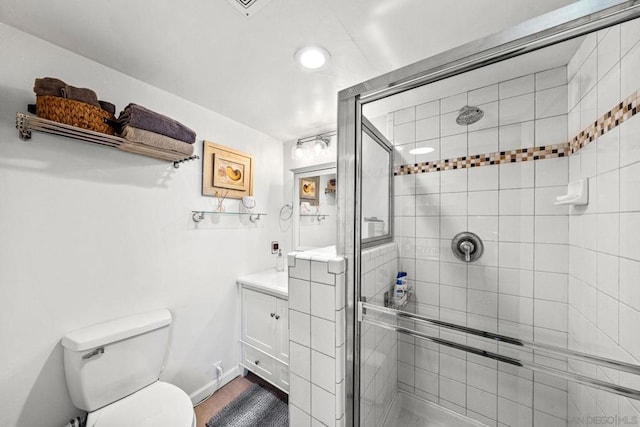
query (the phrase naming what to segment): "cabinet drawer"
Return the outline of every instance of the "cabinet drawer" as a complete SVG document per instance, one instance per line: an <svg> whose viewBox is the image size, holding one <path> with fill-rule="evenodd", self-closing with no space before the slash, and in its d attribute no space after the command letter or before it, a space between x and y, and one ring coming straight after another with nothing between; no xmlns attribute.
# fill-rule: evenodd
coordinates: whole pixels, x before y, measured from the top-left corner
<svg viewBox="0 0 640 427"><path fill-rule="evenodd" d="M261 352L246 345L243 345L243 364L249 369L262 376L269 381L274 382L276 375L276 361L270 357Z"/></svg>

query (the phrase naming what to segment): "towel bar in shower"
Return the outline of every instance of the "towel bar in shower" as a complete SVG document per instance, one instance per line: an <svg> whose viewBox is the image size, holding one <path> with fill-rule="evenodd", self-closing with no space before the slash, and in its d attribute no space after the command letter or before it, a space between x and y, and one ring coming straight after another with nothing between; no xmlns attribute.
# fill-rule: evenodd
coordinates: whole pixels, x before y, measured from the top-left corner
<svg viewBox="0 0 640 427"><path fill-rule="evenodd" d="M638 400L640 400L640 390L622 386L594 378L528 361L448 340L409 328L372 318L374 313L394 316L399 319L411 320L444 328L462 336L466 334L489 340L493 343L499 343L514 347L518 350L533 350L569 358L628 373L640 375L640 366L555 346L507 336L451 323L404 311L400 311L364 302L358 302L358 320L362 322L397 332L417 338L423 339L512 365L525 368L535 372L542 372L560 378Z"/></svg>

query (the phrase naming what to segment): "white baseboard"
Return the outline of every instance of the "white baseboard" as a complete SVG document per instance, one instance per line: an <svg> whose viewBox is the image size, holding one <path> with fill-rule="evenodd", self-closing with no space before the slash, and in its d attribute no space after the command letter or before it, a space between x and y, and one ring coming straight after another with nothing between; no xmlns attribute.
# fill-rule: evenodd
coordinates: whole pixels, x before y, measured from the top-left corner
<svg viewBox="0 0 640 427"><path fill-rule="evenodd" d="M198 403L217 390L228 383L236 377L242 374L239 367L237 365L225 372L219 382L216 378L205 385L189 395L190 398L193 404Z"/></svg>

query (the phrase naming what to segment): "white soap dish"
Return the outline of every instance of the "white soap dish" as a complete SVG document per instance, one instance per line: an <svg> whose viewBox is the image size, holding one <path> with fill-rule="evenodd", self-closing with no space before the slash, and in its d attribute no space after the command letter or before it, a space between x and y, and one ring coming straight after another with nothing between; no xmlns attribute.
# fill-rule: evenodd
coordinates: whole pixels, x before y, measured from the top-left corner
<svg viewBox="0 0 640 427"><path fill-rule="evenodd" d="M588 205L588 179L581 179L576 181L575 181L568 184L568 190L567 194L556 197L555 205Z"/></svg>

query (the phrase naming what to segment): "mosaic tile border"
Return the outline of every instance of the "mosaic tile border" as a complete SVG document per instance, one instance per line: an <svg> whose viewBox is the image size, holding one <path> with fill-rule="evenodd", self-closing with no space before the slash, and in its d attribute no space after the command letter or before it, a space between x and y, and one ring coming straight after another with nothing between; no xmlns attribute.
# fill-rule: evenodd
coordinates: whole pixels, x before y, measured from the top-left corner
<svg viewBox="0 0 640 427"><path fill-rule="evenodd" d="M640 90L638 90L617 105L611 110L599 118L569 141L564 143L546 146L532 147L514 150L467 156L448 159L397 166L394 170L394 176L424 173L468 168L510 163L548 159L568 156L575 153L602 135L618 126L625 121L637 114L640 103Z"/></svg>

